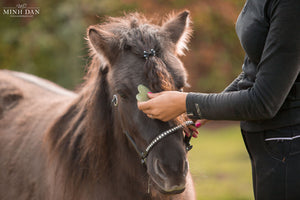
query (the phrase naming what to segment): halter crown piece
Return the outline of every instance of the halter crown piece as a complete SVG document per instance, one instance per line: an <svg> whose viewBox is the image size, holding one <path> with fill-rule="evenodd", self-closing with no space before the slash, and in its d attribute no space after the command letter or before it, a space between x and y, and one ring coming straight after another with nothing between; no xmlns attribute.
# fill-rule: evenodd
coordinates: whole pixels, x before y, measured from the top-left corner
<svg viewBox="0 0 300 200"><path fill-rule="evenodd" d="M151 51L144 51L144 57L146 60L151 56L156 56L156 51L153 49L149 50Z"/></svg>

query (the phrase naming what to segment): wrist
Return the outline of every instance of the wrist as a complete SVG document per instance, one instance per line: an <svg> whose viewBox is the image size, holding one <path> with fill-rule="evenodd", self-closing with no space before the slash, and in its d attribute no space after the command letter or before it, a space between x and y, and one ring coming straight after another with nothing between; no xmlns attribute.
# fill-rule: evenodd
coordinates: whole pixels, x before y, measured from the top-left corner
<svg viewBox="0 0 300 200"><path fill-rule="evenodd" d="M182 113L185 113L187 109L186 108L186 100L188 93L182 92L180 92L178 103L179 101L179 105L181 107L179 108Z"/></svg>

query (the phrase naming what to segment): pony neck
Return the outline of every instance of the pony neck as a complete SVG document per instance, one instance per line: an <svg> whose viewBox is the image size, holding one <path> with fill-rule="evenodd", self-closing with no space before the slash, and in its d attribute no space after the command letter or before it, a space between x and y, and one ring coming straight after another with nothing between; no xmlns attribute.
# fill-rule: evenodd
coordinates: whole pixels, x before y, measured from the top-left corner
<svg viewBox="0 0 300 200"><path fill-rule="evenodd" d="M100 165L95 167L102 170L99 180L106 180L106 190L114 194L117 186L120 193L121 197L111 198L112 199L124 199L127 195L131 199L143 199L147 192L148 182L148 175L144 166L140 164L140 159L123 132L123 131L119 122L115 120L113 113L111 102L111 97L112 95L109 91L109 84L105 73L94 82L93 90L89 92L90 96L87 106L86 128L90 141L87 147L92 150L99 149L94 153L90 153L93 155L97 155L97 160L90 162L91 165L101 161Z"/></svg>
<svg viewBox="0 0 300 200"><path fill-rule="evenodd" d="M128 196L128 199L143 199L147 192L148 176L144 167L140 164L138 156L131 146L126 137L123 133L120 126L115 123L111 108L110 96L105 76L96 80L89 88L85 88L68 108L65 113L58 117L48 132L46 141L49 145L49 160L56 160L55 164L57 181L64 185L64 189L67 195L71 195L73 199L88 199L80 196L85 194L102 192L99 196L103 196L103 193L107 193L116 196L111 198L107 195L107 199L124 199L123 196ZM81 195L77 193L84 190ZM116 193L116 188L120 191Z"/></svg>

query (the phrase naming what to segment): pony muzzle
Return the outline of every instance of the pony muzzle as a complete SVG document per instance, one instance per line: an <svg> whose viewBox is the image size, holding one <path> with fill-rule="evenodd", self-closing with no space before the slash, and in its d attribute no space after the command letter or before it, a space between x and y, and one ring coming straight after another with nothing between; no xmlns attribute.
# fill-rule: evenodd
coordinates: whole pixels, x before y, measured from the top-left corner
<svg viewBox="0 0 300 200"><path fill-rule="evenodd" d="M180 193L184 191L186 186L186 177L188 170L188 164L186 160L181 164L176 166L164 166L164 165L160 163L158 159L156 159L153 163L153 167L155 175L151 178L152 180L155 184L156 189L158 189L161 193L168 194L176 194Z"/></svg>

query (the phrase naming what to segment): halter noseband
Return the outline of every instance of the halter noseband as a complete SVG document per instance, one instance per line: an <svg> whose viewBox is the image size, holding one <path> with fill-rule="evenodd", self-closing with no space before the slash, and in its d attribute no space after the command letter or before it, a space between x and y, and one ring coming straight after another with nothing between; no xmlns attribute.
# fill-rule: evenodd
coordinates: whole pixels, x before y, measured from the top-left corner
<svg viewBox="0 0 300 200"><path fill-rule="evenodd" d="M163 139L168 136L174 133L179 130L184 128L186 126L192 125L195 123L192 121L186 121L182 124L178 125L163 132L154 138L146 148L145 151L140 151L135 142L128 132L129 131L124 131L125 134L127 138L130 142L139 156L141 160L141 163L144 164L146 163L147 156L148 156L151 149L158 143ZM187 151L191 150L193 146L190 143L191 135L190 137L186 136L185 135L184 142L186 145L186 149ZM118 105L118 100L117 95L113 95L112 103L116 108Z"/></svg>
<svg viewBox="0 0 300 200"><path fill-rule="evenodd" d="M154 138L146 148L145 151L140 151L137 146L135 142L132 138L127 131L124 131L125 134L128 139L131 143L141 159L141 163L144 164L146 163L147 156L148 156L151 149L158 143L163 139L168 136L174 133L178 130L182 129L186 126L188 126L194 124L194 122L192 121L187 121L182 124L169 129L163 132ZM186 136L185 135L184 142L186 145L186 149L187 151L191 150L193 146L190 143L191 135L190 137Z"/></svg>

